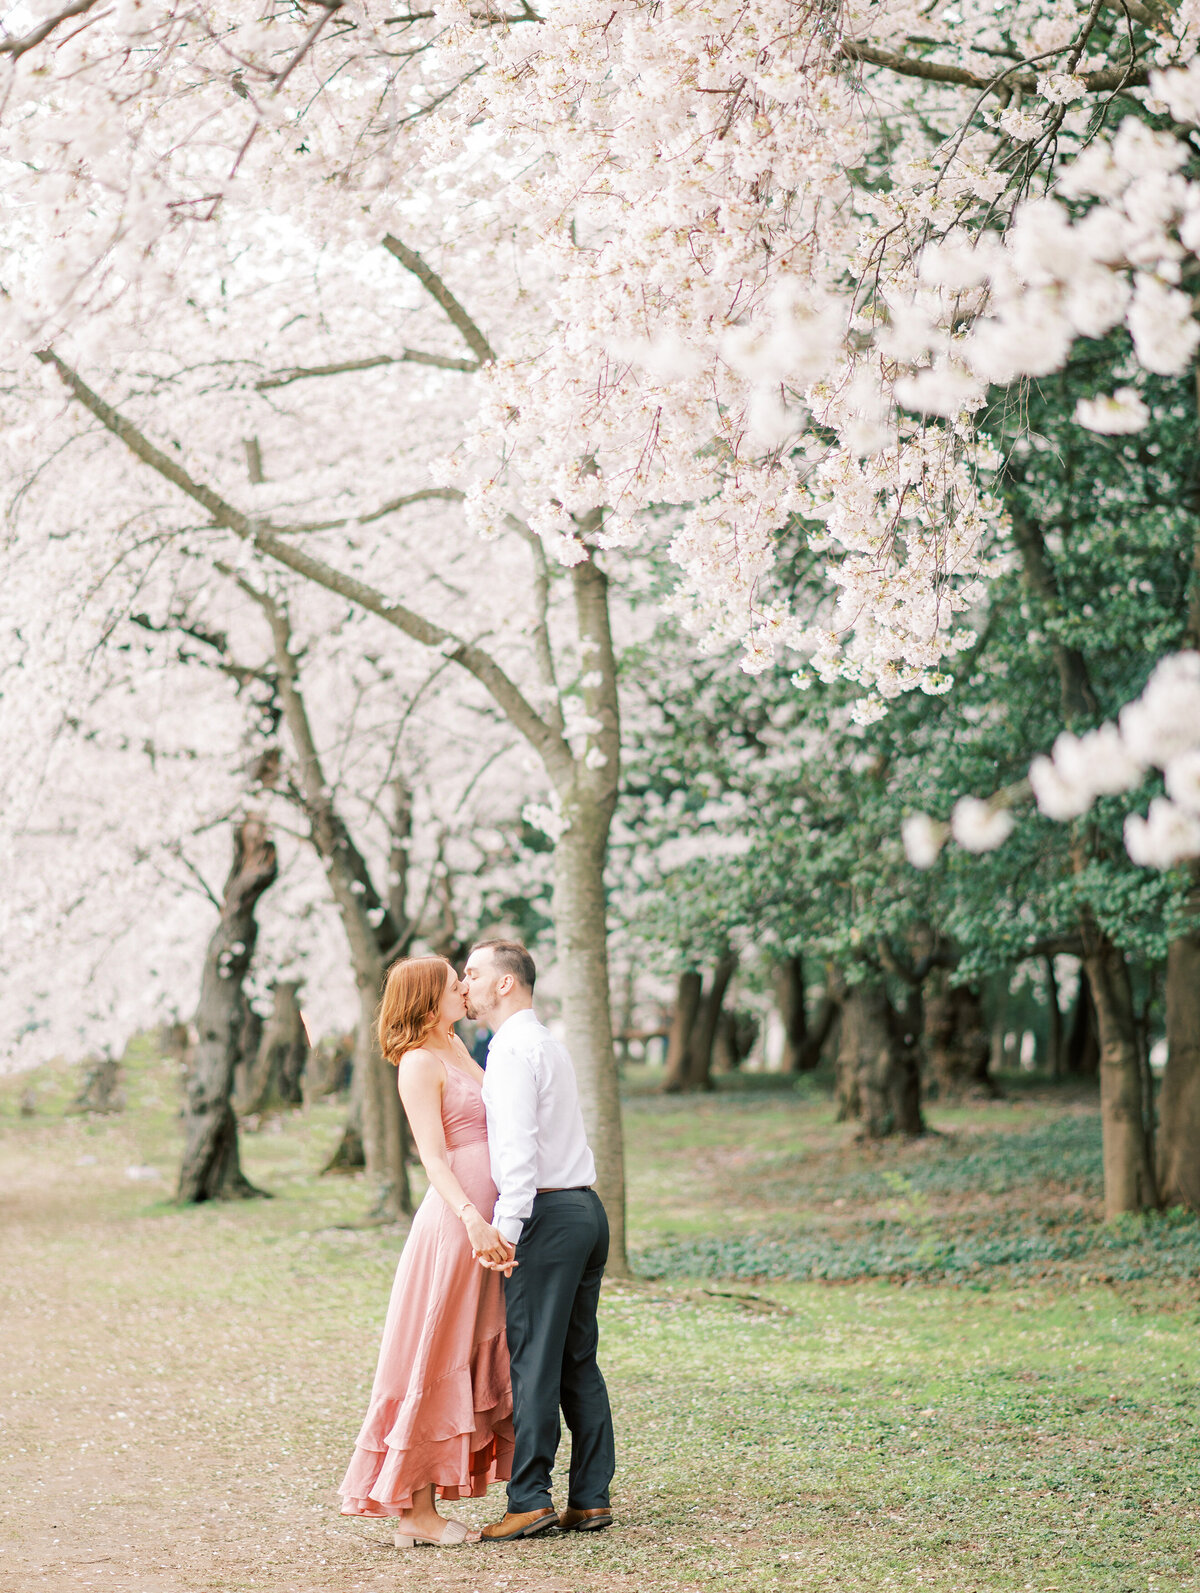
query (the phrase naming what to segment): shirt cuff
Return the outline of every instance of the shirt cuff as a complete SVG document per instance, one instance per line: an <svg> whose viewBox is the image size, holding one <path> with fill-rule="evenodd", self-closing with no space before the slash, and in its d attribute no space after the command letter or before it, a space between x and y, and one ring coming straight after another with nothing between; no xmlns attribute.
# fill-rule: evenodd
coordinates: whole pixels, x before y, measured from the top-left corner
<svg viewBox="0 0 1200 1593"><path fill-rule="evenodd" d="M497 1220L495 1225L499 1232L515 1247L520 1239L524 1224L521 1219L506 1217Z"/></svg>

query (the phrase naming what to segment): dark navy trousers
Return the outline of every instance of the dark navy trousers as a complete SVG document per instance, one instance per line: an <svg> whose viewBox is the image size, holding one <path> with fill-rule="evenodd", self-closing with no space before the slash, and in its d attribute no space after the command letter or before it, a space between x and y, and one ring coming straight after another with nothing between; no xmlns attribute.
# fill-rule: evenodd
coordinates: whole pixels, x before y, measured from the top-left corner
<svg viewBox="0 0 1200 1593"><path fill-rule="evenodd" d="M551 1506L551 1473L561 1435L559 1409L573 1437L567 1505L578 1510L607 1507L615 1462L613 1428L606 1385L597 1364L597 1305L609 1244L608 1219L598 1195L590 1189L551 1191L537 1195L516 1249L517 1268L505 1282L507 1332L513 1387L515 1444L508 1498L510 1512L521 1513Z"/></svg>

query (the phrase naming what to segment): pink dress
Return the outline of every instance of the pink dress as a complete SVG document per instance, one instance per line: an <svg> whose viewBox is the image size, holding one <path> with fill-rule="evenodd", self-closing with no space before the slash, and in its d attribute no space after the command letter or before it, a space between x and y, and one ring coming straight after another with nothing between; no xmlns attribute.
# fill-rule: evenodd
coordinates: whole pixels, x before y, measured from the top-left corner
<svg viewBox="0 0 1200 1593"><path fill-rule="evenodd" d="M431 1187L415 1216L401 1256L389 1304L369 1407L340 1493L343 1514L388 1517L411 1508L413 1491L434 1482L442 1499L483 1496L489 1483L510 1478L513 1442L511 1389L501 1274L483 1269L473 1258L464 1224ZM450 1166L466 1194L489 1220L498 1194L491 1178L481 1084L462 1068L446 1067L441 1114Z"/></svg>

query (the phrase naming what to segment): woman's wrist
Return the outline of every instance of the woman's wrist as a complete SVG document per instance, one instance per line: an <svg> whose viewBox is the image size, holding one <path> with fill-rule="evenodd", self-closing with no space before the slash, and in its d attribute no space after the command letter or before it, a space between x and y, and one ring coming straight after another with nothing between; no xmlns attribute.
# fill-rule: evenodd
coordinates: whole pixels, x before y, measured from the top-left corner
<svg viewBox="0 0 1200 1593"><path fill-rule="evenodd" d="M473 1203L469 1199L462 1203L458 1209L458 1217L465 1222L467 1219L467 1214L471 1211L475 1209Z"/></svg>

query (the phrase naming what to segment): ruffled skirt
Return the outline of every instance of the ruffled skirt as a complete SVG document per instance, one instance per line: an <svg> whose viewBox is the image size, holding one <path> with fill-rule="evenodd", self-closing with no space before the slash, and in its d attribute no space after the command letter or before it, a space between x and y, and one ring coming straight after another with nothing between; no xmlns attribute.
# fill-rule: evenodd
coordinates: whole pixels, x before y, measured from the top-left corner
<svg viewBox="0 0 1200 1593"><path fill-rule="evenodd" d="M512 1400L501 1275L482 1268L473 1258L463 1223L431 1188L417 1212L399 1264L391 1296L370 1403L340 1494L343 1515L395 1516L411 1507L413 1492L433 1483L442 1499L482 1496L490 1483L510 1478L512 1450ZM459 1182L480 1211L490 1216L497 1195L490 1174L486 1140L452 1148L448 1158Z"/></svg>

